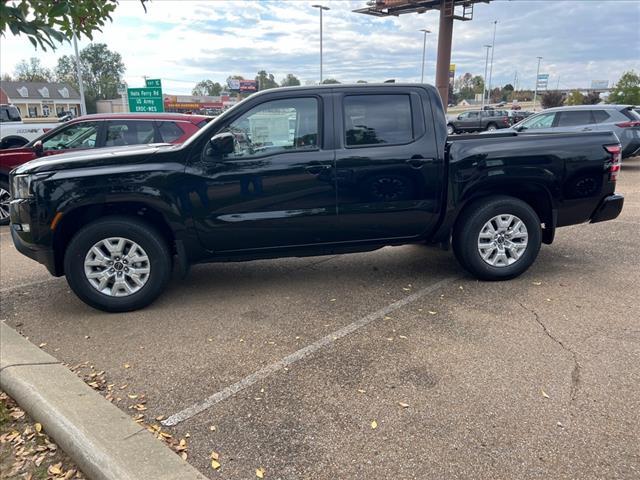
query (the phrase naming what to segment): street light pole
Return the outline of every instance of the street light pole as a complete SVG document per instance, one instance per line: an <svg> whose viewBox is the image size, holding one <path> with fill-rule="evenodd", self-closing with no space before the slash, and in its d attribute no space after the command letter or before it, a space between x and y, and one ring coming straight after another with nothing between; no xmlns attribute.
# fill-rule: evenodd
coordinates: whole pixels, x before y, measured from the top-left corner
<svg viewBox="0 0 640 480"><path fill-rule="evenodd" d="M323 10L330 10L330 8L322 5L316 4L318 5L312 5L313 8L318 8L320 12L320 84L322 84L323 78Z"/></svg>
<svg viewBox="0 0 640 480"><path fill-rule="evenodd" d="M427 34L432 32L430 30L424 29L419 30L423 32L424 32L423 50L422 55L422 66L421 79L421 83L424 83L425 57L426 57L426 44Z"/></svg>
<svg viewBox="0 0 640 480"><path fill-rule="evenodd" d="M498 20L494 21L494 29L492 45L491 50L491 57L489 75L489 84L488 82L489 87L488 91L489 103L491 103L492 80L492 76L493 64L495 48L495 42L497 26Z"/></svg>
<svg viewBox="0 0 640 480"><path fill-rule="evenodd" d="M486 55L485 67L483 81L482 103L482 110L484 110L485 102L485 92L487 73L489 57L489 50L491 47L491 45L484 45L484 48L487 48Z"/></svg>
<svg viewBox="0 0 640 480"><path fill-rule="evenodd" d="M77 41L77 37L74 30L73 37L73 42L75 53L76 65L78 81L80 97L80 103L81 115L86 115L86 108L83 82L80 59L78 51Z"/></svg>
<svg viewBox="0 0 640 480"><path fill-rule="evenodd" d="M537 57L538 61L535 82L534 96L533 103L533 109L535 112L537 96L538 80L540 68L541 61L543 57L539 56Z"/></svg>

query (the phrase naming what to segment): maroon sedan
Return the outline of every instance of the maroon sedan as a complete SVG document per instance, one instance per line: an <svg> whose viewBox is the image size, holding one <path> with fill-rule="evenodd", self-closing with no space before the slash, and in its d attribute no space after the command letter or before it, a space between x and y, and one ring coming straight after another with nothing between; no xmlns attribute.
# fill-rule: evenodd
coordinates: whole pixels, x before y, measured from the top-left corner
<svg viewBox="0 0 640 480"><path fill-rule="evenodd" d="M98 114L83 116L65 123L22 147L0 150L0 225L9 224L9 210L8 206L10 199L8 180L9 171L22 164L39 157L53 155L72 150L101 148L153 143L182 143L212 119L205 116L166 113L152 114L123 114Z"/></svg>

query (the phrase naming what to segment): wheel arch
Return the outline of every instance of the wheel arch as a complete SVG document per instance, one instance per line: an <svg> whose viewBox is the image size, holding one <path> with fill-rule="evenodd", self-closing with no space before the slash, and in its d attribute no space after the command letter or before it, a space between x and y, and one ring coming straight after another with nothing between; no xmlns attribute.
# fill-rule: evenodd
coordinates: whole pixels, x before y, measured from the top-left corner
<svg viewBox="0 0 640 480"><path fill-rule="evenodd" d="M95 204L79 206L69 212L65 212L56 226L53 233L53 246L55 261L55 270L58 275L64 275L64 258L67 246L75 234L87 224L105 217L114 215L128 217L149 224L157 229L167 244L172 255L177 253L176 240L176 235L163 213L147 203L139 201L123 201L100 204Z"/></svg>

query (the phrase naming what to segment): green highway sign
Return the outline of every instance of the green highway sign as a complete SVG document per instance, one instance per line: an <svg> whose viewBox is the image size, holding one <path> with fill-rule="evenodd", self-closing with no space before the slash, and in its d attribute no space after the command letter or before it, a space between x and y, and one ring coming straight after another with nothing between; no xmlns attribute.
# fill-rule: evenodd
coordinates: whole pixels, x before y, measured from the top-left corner
<svg viewBox="0 0 640 480"><path fill-rule="evenodd" d="M146 87L154 87L161 88L161 79L147 79L145 80L146 84Z"/></svg>
<svg viewBox="0 0 640 480"><path fill-rule="evenodd" d="M129 108L130 112L135 113L151 113L164 112L163 98L161 88L157 87L146 87L144 88L131 88L127 89Z"/></svg>

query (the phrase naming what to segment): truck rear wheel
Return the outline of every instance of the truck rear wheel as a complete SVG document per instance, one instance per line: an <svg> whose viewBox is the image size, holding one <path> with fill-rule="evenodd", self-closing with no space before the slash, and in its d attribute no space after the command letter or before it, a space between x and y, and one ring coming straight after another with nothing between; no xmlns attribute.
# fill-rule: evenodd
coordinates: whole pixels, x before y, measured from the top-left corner
<svg viewBox="0 0 640 480"><path fill-rule="evenodd" d="M453 235L453 250L458 260L464 268L477 278L484 280L503 280L517 277L528 269L536 259L541 245L542 234L540 221L536 213L527 203L512 197L501 196L482 199L467 207L458 220Z"/></svg>
<svg viewBox="0 0 640 480"><path fill-rule="evenodd" d="M145 223L126 217L113 216L98 220L82 228L72 239L65 253L64 263L66 278L71 288L82 301L95 308L109 312L121 312L135 310L146 306L155 300L164 289L170 279L171 269L171 257L169 249L161 234L153 227Z"/></svg>

